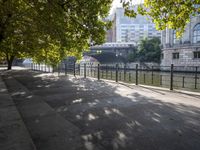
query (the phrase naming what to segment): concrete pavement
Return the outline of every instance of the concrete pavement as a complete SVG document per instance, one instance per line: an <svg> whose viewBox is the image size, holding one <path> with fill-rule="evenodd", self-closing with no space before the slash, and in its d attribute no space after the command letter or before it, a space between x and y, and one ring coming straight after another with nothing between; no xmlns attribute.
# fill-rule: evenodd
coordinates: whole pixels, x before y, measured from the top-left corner
<svg viewBox="0 0 200 150"><path fill-rule="evenodd" d="M6 87L0 75L0 149L3 150L36 150L36 148L25 125L9 93L8 92Z"/></svg>
<svg viewBox="0 0 200 150"><path fill-rule="evenodd" d="M82 79L70 77L57 77L50 74L45 74L24 70L10 72L4 76L4 80L21 115L37 149L40 150L46 149L51 150L73 149L80 150L84 149L89 150L132 150L136 149L141 150L186 150L190 149L195 150L199 150L200 146L200 98L198 95L194 96L174 92L157 90L144 87L134 86L129 87L111 82L99 81L88 79Z"/></svg>

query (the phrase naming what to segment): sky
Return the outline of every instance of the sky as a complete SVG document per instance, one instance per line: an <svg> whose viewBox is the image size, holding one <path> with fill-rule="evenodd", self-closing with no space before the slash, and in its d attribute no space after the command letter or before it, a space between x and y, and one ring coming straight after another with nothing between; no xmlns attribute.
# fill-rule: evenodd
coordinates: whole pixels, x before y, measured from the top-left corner
<svg viewBox="0 0 200 150"><path fill-rule="evenodd" d="M120 7L122 6L120 2L120 0L113 0L112 9L111 7L110 14L112 14L115 9L115 8ZM142 0L132 0L133 4L138 4L144 1Z"/></svg>

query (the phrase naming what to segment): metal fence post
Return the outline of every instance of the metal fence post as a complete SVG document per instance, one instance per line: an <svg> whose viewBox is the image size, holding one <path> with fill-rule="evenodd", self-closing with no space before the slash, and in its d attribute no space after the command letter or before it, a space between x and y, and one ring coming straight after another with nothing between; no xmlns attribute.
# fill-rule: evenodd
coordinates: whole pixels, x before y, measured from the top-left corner
<svg viewBox="0 0 200 150"><path fill-rule="evenodd" d="M152 81L151 79L153 85L154 82L154 78L153 69L153 65L152 68Z"/></svg>
<svg viewBox="0 0 200 150"><path fill-rule="evenodd" d="M65 75L67 75L67 64L65 62Z"/></svg>
<svg viewBox="0 0 200 150"><path fill-rule="evenodd" d="M84 78L86 78L86 64L84 64Z"/></svg>
<svg viewBox="0 0 200 150"><path fill-rule="evenodd" d="M106 64L106 80L108 77L108 66Z"/></svg>
<svg viewBox="0 0 200 150"><path fill-rule="evenodd" d="M76 65L75 61L73 66L74 76L76 76Z"/></svg>
<svg viewBox="0 0 200 150"><path fill-rule="evenodd" d="M44 72L46 72L46 65L44 65Z"/></svg>
<svg viewBox="0 0 200 150"><path fill-rule="evenodd" d="M124 66L124 81L126 81L126 63Z"/></svg>
<svg viewBox="0 0 200 150"><path fill-rule="evenodd" d="M90 76L93 77L93 67L91 63L90 68Z"/></svg>
<svg viewBox="0 0 200 150"><path fill-rule="evenodd" d="M185 77L183 75L182 82L182 88L185 88L185 84L184 86L185 81Z"/></svg>
<svg viewBox="0 0 200 150"><path fill-rule="evenodd" d="M160 85L162 85L162 75L160 75Z"/></svg>
<svg viewBox="0 0 200 150"><path fill-rule="evenodd" d="M116 64L116 82L118 82L118 71L119 67L118 69L118 64Z"/></svg>
<svg viewBox="0 0 200 150"><path fill-rule="evenodd" d="M100 64L98 64L98 67L97 70L98 68L97 73L97 77L99 81L100 79Z"/></svg>
<svg viewBox="0 0 200 150"><path fill-rule="evenodd" d="M59 64L57 65L58 77L60 75ZM45 73L46 71L46 63L45 65Z"/></svg>
<svg viewBox="0 0 200 150"><path fill-rule="evenodd" d="M81 64L78 64L79 76L81 75Z"/></svg>
<svg viewBox="0 0 200 150"><path fill-rule="evenodd" d="M51 71L51 66L49 64L49 74Z"/></svg>
<svg viewBox="0 0 200 150"><path fill-rule="evenodd" d="M196 65L195 70L195 89L197 89L197 75L198 67Z"/></svg>
<svg viewBox="0 0 200 150"><path fill-rule="evenodd" d="M136 64L136 85L138 85L138 64Z"/></svg>
<svg viewBox="0 0 200 150"><path fill-rule="evenodd" d="M112 79L112 66L111 69L111 73L110 71L111 75L111 81Z"/></svg>
<svg viewBox="0 0 200 150"><path fill-rule="evenodd" d="M170 75L170 90L173 90L173 66L174 68L173 64L171 64Z"/></svg>

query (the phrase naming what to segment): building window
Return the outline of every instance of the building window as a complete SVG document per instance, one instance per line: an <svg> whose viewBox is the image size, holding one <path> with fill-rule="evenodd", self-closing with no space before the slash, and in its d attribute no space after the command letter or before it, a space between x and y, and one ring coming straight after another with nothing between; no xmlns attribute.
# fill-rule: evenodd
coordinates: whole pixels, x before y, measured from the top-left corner
<svg viewBox="0 0 200 150"><path fill-rule="evenodd" d="M172 53L173 59L179 59L179 53Z"/></svg>
<svg viewBox="0 0 200 150"><path fill-rule="evenodd" d="M196 51L198 52L193 52L194 56L194 59L200 58L200 51Z"/></svg>
<svg viewBox="0 0 200 150"><path fill-rule="evenodd" d="M176 31L174 29L173 34L173 44L175 44L177 39L176 36Z"/></svg>
<svg viewBox="0 0 200 150"><path fill-rule="evenodd" d="M161 59L164 59L164 54L162 52L161 56Z"/></svg>
<svg viewBox="0 0 200 150"><path fill-rule="evenodd" d="M200 24L198 24L194 27L193 34L193 43L199 43L200 41Z"/></svg>

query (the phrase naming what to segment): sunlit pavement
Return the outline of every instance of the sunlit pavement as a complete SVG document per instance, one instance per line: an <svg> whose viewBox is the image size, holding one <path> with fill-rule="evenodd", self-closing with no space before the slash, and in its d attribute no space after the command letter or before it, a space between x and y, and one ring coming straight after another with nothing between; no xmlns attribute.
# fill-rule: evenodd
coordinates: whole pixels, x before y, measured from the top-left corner
<svg viewBox="0 0 200 150"><path fill-rule="evenodd" d="M58 77L51 74L44 74L27 70L22 70L19 67L17 70L5 72L3 78L28 130L35 145L38 150L62 150L66 149L73 150L147 150L200 150L200 96L191 95L136 86L129 87L112 82L100 81L90 79L76 78L69 76Z"/></svg>

